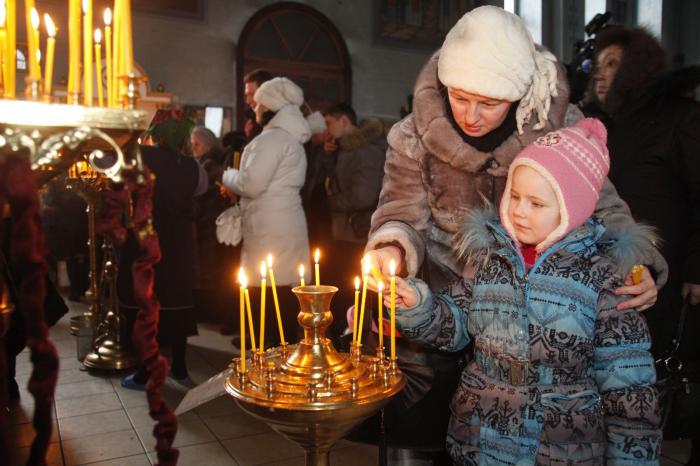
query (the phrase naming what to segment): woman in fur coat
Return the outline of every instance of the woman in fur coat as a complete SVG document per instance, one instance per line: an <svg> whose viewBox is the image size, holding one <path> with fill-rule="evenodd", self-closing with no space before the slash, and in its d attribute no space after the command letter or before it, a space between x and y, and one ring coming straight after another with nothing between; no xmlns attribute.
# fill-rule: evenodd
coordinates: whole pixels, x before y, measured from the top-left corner
<svg viewBox="0 0 700 466"><path fill-rule="evenodd" d="M482 206L484 198L497 205L502 194L509 165L518 151L547 132L570 124L581 117L580 111L568 105L568 87L563 68L552 54L535 44L521 19L497 7L483 6L470 11L450 30L441 48L428 62L418 76L414 89L413 113L396 124L389 133L384 182L378 208L373 217L367 249L370 259L388 276L391 258L399 265L400 274L423 277L435 289L439 289L461 274L462 266L450 247L452 236L459 230L465 210ZM386 412L388 440L415 449L432 449L443 443L449 412L448 401L456 384L461 354L438 353L403 341L398 345L399 361L414 363L407 390L394 400ZM632 223L627 206L620 200L610 182L606 181L596 210L606 225ZM650 306L656 299L656 288L649 272L645 270L644 279L638 286L623 286L619 292L638 296L621 304L621 308ZM657 283L664 284L666 266L650 243L637 262L649 265L657 274Z"/></svg>
<svg viewBox="0 0 700 466"><path fill-rule="evenodd" d="M229 168L223 174L223 186L239 195L242 212L242 234L243 240L241 263L252 283L258 282L261 263L272 253L275 277L285 333L285 337L295 335L298 304L290 289L298 284L297 269L301 263L309 270L310 255L306 220L302 206L300 190L304 184L306 172L306 158L303 145L311 136L310 128L299 107L304 101L302 89L287 78L278 77L264 83L258 88L254 96L256 117L264 130L246 146L242 155L240 170ZM266 342L272 344L280 340L274 311L266 313L270 320L266 321ZM259 288L250 287L252 302L256 302Z"/></svg>

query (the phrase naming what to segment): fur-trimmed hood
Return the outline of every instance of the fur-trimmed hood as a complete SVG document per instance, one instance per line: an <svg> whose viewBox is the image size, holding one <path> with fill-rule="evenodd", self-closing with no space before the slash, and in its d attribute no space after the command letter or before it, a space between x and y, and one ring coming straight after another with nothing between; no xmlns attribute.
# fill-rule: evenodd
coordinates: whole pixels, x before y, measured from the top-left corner
<svg viewBox="0 0 700 466"><path fill-rule="evenodd" d="M385 125L379 118L369 118L364 120L360 127L344 136L338 141L341 149L351 151L372 143L379 138L386 135Z"/></svg>
<svg viewBox="0 0 700 466"><path fill-rule="evenodd" d="M446 108L447 103L442 92L443 87L437 76L438 51L429 60L418 75L414 89L413 111L412 118L421 141L427 151L442 161L461 171L476 173L486 168L493 176L504 176L512 159L520 150L538 137L562 126L567 112L569 89L564 68L557 62L558 77L557 90L558 96L552 98L546 126L540 131L532 129L536 119L532 118L524 127L524 134L520 135L516 132L510 136L497 148L492 152L482 152L471 146L464 143L461 136L452 124ZM396 125L389 135L390 145L399 148L410 141L403 142L403 134L399 129L400 125Z"/></svg>
<svg viewBox="0 0 700 466"><path fill-rule="evenodd" d="M265 127L265 129L279 128L289 133L298 143L303 144L311 138L311 131L307 121L303 116L298 106L294 105L286 105L280 109Z"/></svg>
<svg viewBox="0 0 700 466"><path fill-rule="evenodd" d="M653 228L642 224L631 223L623 225L617 225L607 228L597 221L593 220L575 229L557 244L578 237L578 240L597 244L601 254L610 258L617 267L619 273L624 276L628 275L633 265L643 263L646 256L645 252L649 244L659 240ZM461 230L454 237L454 250L462 261L477 264L488 259L493 252L503 248L515 248L516 244L501 225L498 215L491 207L486 209L473 209L467 215Z"/></svg>

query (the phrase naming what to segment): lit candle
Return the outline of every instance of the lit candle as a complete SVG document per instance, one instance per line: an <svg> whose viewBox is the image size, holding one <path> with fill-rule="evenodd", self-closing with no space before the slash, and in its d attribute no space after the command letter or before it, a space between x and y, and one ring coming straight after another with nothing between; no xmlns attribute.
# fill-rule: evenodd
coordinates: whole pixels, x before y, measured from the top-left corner
<svg viewBox="0 0 700 466"><path fill-rule="evenodd" d="M121 67L122 62L121 58L122 54L122 12L123 8L121 0L115 0L114 9L114 16L113 21L114 25L113 30L113 56L112 54L113 64L112 71L113 73L112 80L114 88L113 91L114 104L117 108L121 105L122 87L122 83L119 77L123 74Z"/></svg>
<svg viewBox="0 0 700 466"><path fill-rule="evenodd" d="M111 32L112 12L110 8L106 8L104 12L105 34L105 53L107 85L107 107L114 107L114 96L113 94L114 90L112 66L112 57Z"/></svg>
<svg viewBox="0 0 700 466"><path fill-rule="evenodd" d="M303 264L300 264L299 267L300 285L301 287L305 286L305 269Z"/></svg>
<svg viewBox="0 0 700 466"><path fill-rule="evenodd" d="M250 300L249 290L246 287L245 292L246 306L248 318L248 324L250 333L251 341L251 347L253 354L256 352L256 343L253 322L252 310Z"/></svg>
<svg viewBox="0 0 700 466"><path fill-rule="evenodd" d="M270 276L270 280L275 308L279 331L280 338L280 342L283 343L285 342L283 327L276 289L274 274L272 266L272 258L271 254L268 254L267 259L267 267L269 271Z"/></svg>
<svg viewBox="0 0 700 466"><path fill-rule="evenodd" d="M4 1L0 0L0 63L2 63L2 68L0 71L0 80L2 80L3 86L3 94L7 93L7 69L9 60L5 60L4 58L7 54L6 47L6 9Z"/></svg>
<svg viewBox="0 0 700 466"><path fill-rule="evenodd" d="M29 57L30 65L29 74L32 79L41 80L41 74L39 64L38 54L39 48L39 32L40 18L32 0L32 5L29 11L31 29L31 34L28 34L29 50ZM27 1L27 7L29 7L29 1Z"/></svg>
<svg viewBox="0 0 700 466"><path fill-rule="evenodd" d="M369 278L370 268L371 264L368 256L365 256L362 261L363 282L362 287L362 292L360 312L360 316L358 324L358 338L356 339L356 343L361 344L362 339L363 325L364 314L365 308L367 289L367 283Z"/></svg>
<svg viewBox="0 0 700 466"><path fill-rule="evenodd" d="M47 33L46 50L46 57L44 79L44 92L45 96L49 97L51 96L52 88L53 70L55 49L55 40L56 28L51 18L48 14L44 14L44 21Z"/></svg>
<svg viewBox="0 0 700 466"><path fill-rule="evenodd" d="M354 280L355 290L354 312L353 327L353 344L357 341L358 316L359 300L360 278L356 276Z"/></svg>
<svg viewBox="0 0 700 466"><path fill-rule="evenodd" d="M131 9L131 0L122 0L123 12L123 38L124 58L124 74L127 76L133 73L133 43L132 32Z"/></svg>
<svg viewBox="0 0 700 466"><path fill-rule="evenodd" d="M79 104L77 97L80 92L80 60L81 56L80 37L81 36L80 27L81 22L80 17L81 7L80 0L70 0L69 7L69 73L68 96L68 102L74 104Z"/></svg>
<svg viewBox="0 0 700 466"><path fill-rule="evenodd" d="M315 282L316 286L320 286L320 277L319 268L320 250L317 248L315 251L314 257L315 265Z"/></svg>
<svg viewBox="0 0 700 466"><path fill-rule="evenodd" d="M396 303L396 279L395 275L396 267L395 259L391 259L389 264L390 274L390 335L391 357L392 360L395 360L396 356L395 345L395 317L396 311L395 307Z"/></svg>
<svg viewBox="0 0 700 466"><path fill-rule="evenodd" d="M92 0L83 0L83 86L83 104L86 106L92 106Z"/></svg>
<svg viewBox="0 0 700 466"><path fill-rule="evenodd" d="M265 261L261 262L260 273L262 278L261 281L261 289L260 312L260 337L259 350L261 354L265 351L264 341L265 335L265 316L266 294L266 266Z"/></svg>
<svg viewBox="0 0 700 466"><path fill-rule="evenodd" d="M384 284L381 280L378 283L378 323L379 343L379 347L383 354L384 345L383 338L384 334L383 327L383 294Z"/></svg>
<svg viewBox="0 0 700 466"><path fill-rule="evenodd" d="M95 60L96 78L96 82L98 93L98 106L102 107L104 104L103 98L102 73L101 45L102 36L101 31L98 27L94 32L95 50Z"/></svg>
<svg viewBox="0 0 700 466"><path fill-rule="evenodd" d="M238 281L240 285L239 292L239 296L240 334L241 341L240 350L240 371L245 373L246 367L246 355L245 324L245 315L246 311L245 294L247 287L247 278L245 275L243 268L239 268Z"/></svg>
<svg viewBox="0 0 700 466"><path fill-rule="evenodd" d="M16 64L16 5L15 0L7 0L5 9L6 17L5 23L6 27L5 62L5 89L4 98L15 98Z"/></svg>

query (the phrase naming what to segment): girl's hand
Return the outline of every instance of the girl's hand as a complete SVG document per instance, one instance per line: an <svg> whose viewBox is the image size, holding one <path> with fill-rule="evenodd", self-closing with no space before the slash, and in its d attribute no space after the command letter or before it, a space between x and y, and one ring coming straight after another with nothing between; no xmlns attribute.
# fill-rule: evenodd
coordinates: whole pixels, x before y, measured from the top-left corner
<svg viewBox="0 0 700 466"><path fill-rule="evenodd" d="M418 293L403 279L399 277L396 277L396 305L397 309L411 308L418 304ZM384 304L387 309L389 309L391 304L390 299L390 291L387 289L384 295Z"/></svg>
<svg viewBox="0 0 700 466"><path fill-rule="evenodd" d="M618 288L614 291L618 295L633 295L634 297L628 300L624 301L617 305L617 310L621 311L631 308L635 308L639 311L643 311L649 308L655 304L658 296L658 290L654 281L649 271L646 267L642 267L642 272L641 279L637 284L631 273L625 280L624 286Z"/></svg>

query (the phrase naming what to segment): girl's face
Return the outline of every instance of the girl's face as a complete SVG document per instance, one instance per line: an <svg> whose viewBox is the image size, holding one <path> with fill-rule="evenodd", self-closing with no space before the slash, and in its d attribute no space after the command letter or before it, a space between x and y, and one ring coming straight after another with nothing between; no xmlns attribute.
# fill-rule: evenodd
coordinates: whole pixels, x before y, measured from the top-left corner
<svg viewBox="0 0 700 466"><path fill-rule="evenodd" d="M561 220L559 203L554 190L548 181L534 169L527 166L519 166L514 170L511 186L511 192L504 195L511 195L508 207L508 217L513 227L518 241L523 244L532 245L537 245L547 238L549 234L559 226Z"/></svg>
<svg viewBox="0 0 700 466"><path fill-rule="evenodd" d="M497 128L502 124L506 117L512 103L508 101L490 98L471 93L455 88L448 88L448 97L452 112L455 120L465 134L472 137L480 137L485 135Z"/></svg>

